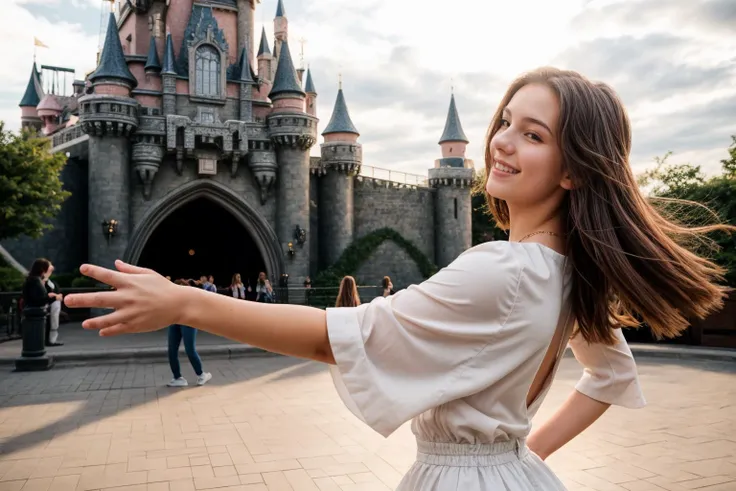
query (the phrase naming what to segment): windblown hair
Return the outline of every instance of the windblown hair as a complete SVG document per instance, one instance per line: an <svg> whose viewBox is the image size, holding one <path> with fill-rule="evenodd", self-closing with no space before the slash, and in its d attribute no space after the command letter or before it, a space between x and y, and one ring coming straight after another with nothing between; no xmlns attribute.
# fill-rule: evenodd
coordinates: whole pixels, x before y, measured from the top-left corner
<svg viewBox="0 0 736 491"><path fill-rule="evenodd" d="M28 274L29 277L41 277L47 272L51 265L51 262L47 259L43 258L39 258L34 261Z"/></svg>
<svg viewBox="0 0 736 491"><path fill-rule="evenodd" d="M336 307L355 307L360 305L361 303L355 279L351 276L345 276L342 280L340 284L338 296L337 295Z"/></svg>
<svg viewBox="0 0 736 491"><path fill-rule="evenodd" d="M677 336L689 326L688 318L701 318L721 308L728 289L717 284L723 279L724 270L712 262L690 251L683 244L706 239L703 235L713 231L736 229L727 225L713 225L689 228L667 218L658 212L640 191L629 163L631 144L631 126L624 106L612 88L603 83L590 81L576 72L542 68L523 75L512 83L499 105L488 130L485 152L486 181L493 164L490 142L501 126L502 113L516 92L526 85L534 83L546 85L557 95L560 112L557 138L564 166L573 184L562 205L567 254L573 269L571 301L577 324L576 330L589 342L614 343L613 328L640 326L639 315L657 338ZM491 197L486 193L489 208L500 228L507 230L510 226L509 210L505 201Z"/></svg>
<svg viewBox="0 0 736 491"><path fill-rule="evenodd" d="M385 289L389 288L389 284L391 283L391 280L389 276L384 276L384 278L382 280L382 285L383 289Z"/></svg>

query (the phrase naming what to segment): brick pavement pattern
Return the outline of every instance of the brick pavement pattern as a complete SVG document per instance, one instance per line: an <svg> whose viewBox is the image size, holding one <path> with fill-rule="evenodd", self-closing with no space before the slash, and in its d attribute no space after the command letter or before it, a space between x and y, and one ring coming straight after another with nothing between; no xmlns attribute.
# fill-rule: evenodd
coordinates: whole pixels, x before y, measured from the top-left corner
<svg viewBox="0 0 736 491"><path fill-rule="evenodd" d="M164 386L171 376L166 365L119 365L58 368L46 373L19 374L5 370L0 377L0 491L153 491L246 490L348 491L393 489L414 459L415 444L407 423L387 440L363 425L340 403L324 365L277 356L205 362L205 368L215 375L210 385L173 390ZM640 374L649 406L639 411L613 408L584 434L548 460L570 490L628 491L683 490L734 491L736 482L736 366L725 362L639 360ZM537 421L545 420L572 389L582 370L573 359L566 358ZM190 367L182 360L186 378L195 381Z"/></svg>

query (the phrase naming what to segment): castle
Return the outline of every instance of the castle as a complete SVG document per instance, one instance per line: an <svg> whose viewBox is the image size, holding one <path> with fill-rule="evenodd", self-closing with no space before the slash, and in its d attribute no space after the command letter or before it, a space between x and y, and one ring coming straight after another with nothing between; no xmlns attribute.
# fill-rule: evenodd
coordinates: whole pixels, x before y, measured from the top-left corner
<svg viewBox="0 0 736 491"><path fill-rule="evenodd" d="M193 277L212 272L218 284L229 284L231 274L238 272L248 279L263 270L276 282L285 273L293 287L335 263L350 245L383 228L393 229L404 241L385 240L357 265L353 273L362 284L378 284L385 274L401 287L424 279L406 244L410 244L436 266L443 267L471 245L471 183L474 175L473 162L465 158L466 137L459 120L453 95L440 143L442 155L428 171L428 178L411 183L371 176L362 165L362 147L340 83L331 117L322 134L321 157L310 157L310 149L318 142L317 90L310 70L296 69L290 51L286 10L279 0L274 22L273 51L263 30L255 52L254 12L260 0L119 0L118 16L111 13L98 67L83 80L74 80L72 96L44 93L35 61L21 105L22 126L36 128L52 139L52 152L65 152L68 160L61 177L66 189L72 192L50 230L38 241L23 237L2 242L6 250L24 266L40 255L51 258L60 272L72 271L85 261L111 268L116 257L177 277Z"/></svg>

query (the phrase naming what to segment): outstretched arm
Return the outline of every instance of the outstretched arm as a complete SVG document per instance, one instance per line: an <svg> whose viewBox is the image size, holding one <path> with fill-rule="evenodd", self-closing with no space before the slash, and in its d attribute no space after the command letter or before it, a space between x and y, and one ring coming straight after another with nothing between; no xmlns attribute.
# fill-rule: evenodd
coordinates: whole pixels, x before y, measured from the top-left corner
<svg viewBox="0 0 736 491"><path fill-rule="evenodd" d="M532 432L527 441L528 447L543 460L573 439L603 415L610 405L595 400L575 390L552 417L540 427Z"/></svg>
<svg viewBox="0 0 736 491"><path fill-rule="evenodd" d="M66 304L72 308L94 307L115 309L113 313L83 321L83 328L100 330L100 335L107 336L130 333L153 331L175 323L189 326L273 352L334 364L334 358L331 350L327 332L325 311L315 308L293 305L279 305L240 301L232 297L214 294L201 289L176 285L153 271L117 261L116 266L120 272L90 265L83 265L80 269L81 273L113 287L113 291L67 295Z"/></svg>

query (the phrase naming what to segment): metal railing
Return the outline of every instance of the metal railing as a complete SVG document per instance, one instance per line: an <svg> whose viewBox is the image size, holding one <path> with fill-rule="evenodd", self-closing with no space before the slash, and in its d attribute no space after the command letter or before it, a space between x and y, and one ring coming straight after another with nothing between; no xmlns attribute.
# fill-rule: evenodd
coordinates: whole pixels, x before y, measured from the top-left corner
<svg viewBox="0 0 736 491"><path fill-rule="evenodd" d="M363 165L362 164L360 174L361 176L368 177L375 179L380 179L393 182L421 187L428 187L428 180L427 176L412 174L394 170Z"/></svg>
<svg viewBox="0 0 736 491"><path fill-rule="evenodd" d="M82 124L76 124L76 125L66 128L58 132L51 136L52 142L52 148L54 148L74 140L81 137L85 135L82 129Z"/></svg>

